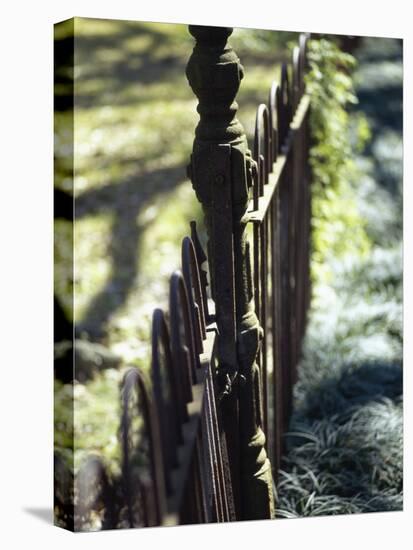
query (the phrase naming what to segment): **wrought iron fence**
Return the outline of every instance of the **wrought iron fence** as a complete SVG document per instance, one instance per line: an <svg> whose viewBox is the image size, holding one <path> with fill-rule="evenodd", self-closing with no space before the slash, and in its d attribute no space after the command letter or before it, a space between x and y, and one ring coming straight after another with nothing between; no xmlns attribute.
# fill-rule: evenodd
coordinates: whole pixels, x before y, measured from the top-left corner
<svg viewBox="0 0 413 550"><path fill-rule="evenodd" d="M253 156L248 150L242 126L237 122L235 98L244 69L226 41L233 29L210 27L189 27L197 42L187 68L188 79L199 100L200 119L188 173L204 209L208 234L208 260L200 244L194 221L182 245L182 271L174 272L170 280L168 314L157 308L153 314L152 335L151 385L137 368L131 368L124 377L121 393L122 410L120 436L122 454L120 483L114 484L99 457L91 457L78 474L75 489L76 528L86 529L92 513L100 510L102 528L186 524L274 517L274 488L282 450L282 435L288 422L310 295L309 252L311 214L308 122L310 103L304 84L307 36L302 35L293 53L291 65L282 65L280 84L272 83L267 102L257 108ZM247 240L248 227L252 227L252 249ZM209 269L210 294L207 298Z"/></svg>
<svg viewBox="0 0 413 550"><path fill-rule="evenodd" d="M296 369L300 353L310 295L309 249L310 241L310 174L308 161L309 139L308 119L310 104L309 96L305 94L304 74L306 67L306 51L307 35L300 35L299 45L294 48L292 58L291 87L287 63L281 66L281 83L273 82L269 92L268 103L259 105L256 116L254 147L254 158L258 168L254 182L248 211L249 223L253 223L253 253L255 309L263 330L263 338L258 357L258 363L262 369L263 391L263 420L264 432L268 435L274 471L278 471L282 446L282 434L287 425L292 406L292 387L296 379ZM270 385L269 366L272 373L272 381Z"/></svg>

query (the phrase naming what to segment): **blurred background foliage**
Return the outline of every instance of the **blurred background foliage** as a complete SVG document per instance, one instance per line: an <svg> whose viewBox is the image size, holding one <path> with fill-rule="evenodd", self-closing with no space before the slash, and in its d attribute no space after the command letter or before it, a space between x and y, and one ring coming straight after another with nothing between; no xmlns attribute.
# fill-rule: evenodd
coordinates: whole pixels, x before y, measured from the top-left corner
<svg viewBox="0 0 413 550"><path fill-rule="evenodd" d="M309 69L307 76L307 87L312 99L311 106L311 128L313 143L310 155L310 163L313 175L313 200L312 205L313 219L312 223L313 231L312 276L314 282L323 279L326 283L331 281L331 269L329 259L334 258L338 260L347 254L366 256L370 250L370 241L365 230L365 222L358 210L354 186L360 173L356 163L354 152L361 152L370 137L370 130L366 117L360 113L350 113L348 107L357 103L352 76L357 60L351 55L340 50L334 42L324 39L311 41L308 55Z"/></svg>
<svg viewBox="0 0 413 550"><path fill-rule="evenodd" d="M189 220L196 219L202 229L202 213L185 171L198 119L197 102L185 78L185 67L194 45L185 25L76 18L74 60L70 54L70 25L61 25L56 32L56 46L60 61L55 86L55 184L57 191L75 198L75 222L73 236L70 221L63 216L55 221L55 292L66 315L74 318L76 338L86 346L78 358L73 393L75 405L74 417L67 413L72 391L64 376L56 381L56 447L64 452L74 439L76 471L89 452L103 456L114 475L118 472L119 385L127 364L148 369L151 315L154 307L166 307L168 279L172 271L180 266L180 242L189 232ZM360 108L357 104L355 83L363 93L374 92L381 69L397 81L400 76L394 60L400 54L392 41L380 42L382 57L376 71L367 53L366 75L358 85L355 58L337 48L343 39L325 36L312 41L309 53L310 72L306 83L312 95L312 129L314 142L310 158L314 177L312 278L314 293L313 309L323 312L314 318L322 345L328 350L323 361L309 348L311 368L304 372L299 396L315 388L321 376L316 366L324 365L327 374L329 361L337 352L332 340L336 339L341 354L353 353L356 337L364 341L378 332L395 331L401 342L401 220L400 158L390 152L400 147L400 128L383 133L368 95ZM235 29L230 41L246 70L237 99L240 107L238 114L252 146L256 107L267 98L271 82L278 78L281 60L290 59L289 45L298 38L298 33L245 29ZM337 293L343 288L359 298L358 304L376 305L378 320L356 312L354 302L345 321ZM285 516L314 509L314 505L294 500L282 503ZM338 333L322 336L327 322L324 306L328 302ZM71 101L70 69L74 61L74 106ZM385 315L377 304L395 303L396 307ZM71 173L72 139L74 143L73 187ZM385 158L387 175L377 168ZM74 127L70 126L74 107ZM385 212L380 204L387 200Z"/></svg>

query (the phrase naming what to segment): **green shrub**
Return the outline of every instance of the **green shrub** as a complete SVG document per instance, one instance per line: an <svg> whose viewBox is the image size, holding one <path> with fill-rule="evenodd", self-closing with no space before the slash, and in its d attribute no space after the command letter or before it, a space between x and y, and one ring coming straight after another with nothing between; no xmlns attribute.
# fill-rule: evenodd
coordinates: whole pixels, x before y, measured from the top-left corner
<svg viewBox="0 0 413 550"><path fill-rule="evenodd" d="M310 163L313 175L313 236L312 277L315 282L331 282L332 273L328 266L328 259L341 257L346 254L365 256L370 251L370 243L365 230L365 223L357 210L355 188L359 174L354 159L355 153L361 151L371 135L366 119L360 115L350 115L348 107L358 102L353 90L352 73L356 63L354 57L341 51L333 42L325 39L309 41L308 53L309 71L306 77L307 89L311 96L311 110L310 119L312 142L310 153Z"/></svg>

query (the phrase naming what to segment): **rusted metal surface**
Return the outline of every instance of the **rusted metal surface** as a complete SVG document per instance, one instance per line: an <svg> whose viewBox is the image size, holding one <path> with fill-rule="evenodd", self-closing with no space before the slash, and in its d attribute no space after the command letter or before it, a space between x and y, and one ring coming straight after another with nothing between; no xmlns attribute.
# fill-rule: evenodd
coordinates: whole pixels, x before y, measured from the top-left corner
<svg viewBox="0 0 413 550"><path fill-rule="evenodd" d="M197 40L186 70L189 83L199 101L198 110L200 117L192 152L189 173L195 192L203 207L208 234L209 263L212 282L212 296L215 302L218 333L218 377L225 384L221 404L235 496L237 516L242 519L261 519L274 517L273 485L270 461L266 455L261 401L262 395L260 378L265 370L265 356L262 371L258 357L263 334L256 312L258 304L265 308L265 297L262 304L254 303L254 289L251 275L250 246L246 236L247 213L253 173L259 173L259 190L263 189L269 166L268 113L265 120L267 133L263 136L258 133L254 160L249 150L244 129L236 117L237 107L235 99L244 73L238 57L227 41L232 32L231 28L189 26L189 31ZM266 167L257 172L256 165L266 161ZM264 281L265 266L261 273ZM261 243L265 244L265 239L261 236Z"/></svg>
<svg viewBox="0 0 413 550"><path fill-rule="evenodd" d="M191 222L191 235L182 241L182 268L170 277L168 313L156 308L152 321L151 385L136 368L129 369L122 381L120 439L122 453L120 485L115 486L101 459L90 457L77 476L75 525L88 529L93 513L100 512L100 528L172 525L274 517L273 478L275 482L281 459L283 434L291 414L293 385L296 379L310 298L309 256L311 208L308 123L310 102L304 86L306 36L302 36L293 51L290 74L286 63L282 66L280 83L272 82L267 102L257 108L253 153L249 151L243 127L235 117L237 109L235 98L244 72L238 58L227 42L231 28L189 27L197 42L187 68L188 80L199 100L200 118L188 173L204 210L208 237L208 258L199 242L195 222ZM248 223L252 225L252 244L246 238ZM215 314L210 313L211 297L215 303ZM209 262L210 292L205 264Z"/></svg>
<svg viewBox="0 0 413 550"><path fill-rule="evenodd" d="M239 471L233 465L233 481L239 474L237 509L242 519L273 517L271 473L262 474L270 466L264 450L269 451L276 473L279 466L282 447L282 432L287 427L292 405L292 391L299 359L309 292L309 194L307 129L309 102L304 83L306 36L300 37L299 46L293 49L291 70L285 62L281 69L281 81L270 86L268 105L262 103L257 110L253 154L251 158L243 129L236 117L235 97L243 75L243 68L227 41L232 31L228 28L190 27L190 31L197 41L187 68L188 81L199 100L200 121L197 128L189 172L194 188L204 209L209 238L209 262L217 313L218 342L223 341L224 351L218 346L218 370L231 375L231 397L238 400L238 410L234 404L231 413L224 413L228 418L227 439L230 449L230 458L235 456L234 448L239 449L240 460ZM247 222L253 224L253 238L251 259L245 232ZM228 341L228 334L235 336L236 354L234 359L233 340ZM237 421L239 425L239 442L235 439ZM217 193L217 178L221 186Z"/></svg>
<svg viewBox="0 0 413 550"><path fill-rule="evenodd" d="M124 378L121 391L121 419L120 440L122 453L120 489L114 490L103 462L99 458L89 459L78 474L78 503L77 522L80 530L90 530L88 518L101 509L105 510L98 528L131 527L196 523L234 521L236 517L228 454L218 400L220 392L217 382L217 332L215 318L209 312L206 287L207 281L201 264L207 259L201 247L194 222L191 226L192 239L186 236L182 244L182 273L178 271L172 274L170 284L169 316L159 309L154 310L152 325L152 380L151 389L138 369L130 368Z"/></svg>
<svg viewBox="0 0 413 550"><path fill-rule="evenodd" d="M306 67L306 48L307 36L301 35L298 47L293 49L290 79L287 64L282 64L280 84L273 82L269 92L268 105L261 104L257 109L254 146L254 158L257 163L257 173L253 181L253 188L248 210L249 222L253 224L254 244L253 248L254 286L256 310L264 331L264 336L258 360L262 370L263 384L263 414L270 455L276 478L282 451L282 433L287 427L292 405L292 389L297 377L297 370L306 323L306 313L309 305L310 289L309 265L311 204L310 189L308 125L310 98L305 92L304 74Z"/></svg>

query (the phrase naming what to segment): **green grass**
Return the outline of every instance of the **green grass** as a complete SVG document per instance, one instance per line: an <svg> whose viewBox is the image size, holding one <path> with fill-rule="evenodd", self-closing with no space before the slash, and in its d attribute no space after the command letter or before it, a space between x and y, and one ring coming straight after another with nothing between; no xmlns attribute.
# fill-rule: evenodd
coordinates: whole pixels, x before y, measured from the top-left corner
<svg viewBox="0 0 413 550"><path fill-rule="evenodd" d="M398 130L401 117L401 80L394 77L400 74L401 62L397 42L392 40L367 39L358 55L360 61L356 76L360 101L352 116L357 116L358 110L367 115L374 131L364 153L352 149L357 166L358 178L345 184L351 195L351 209L363 222L363 240L369 244L363 253L357 253L358 235L351 236L350 225L341 232L351 241L333 251L325 245L322 264L314 266L313 298L298 382L294 390L294 413L286 437L286 449L279 478L277 516L286 518L395 510L403 509L403 358L401 190L401 134ZM387 55L395 55L387 73L381 73L383 52ZM335 199L335 207L345 213L347 206L346 195L340 194ZM377 74L380 74L381 84L377 86ZM395 109L391 117L386 109ZM373 76L376 86L369 85ZM324 222L323 234L329 226ZM365 71L364 59L368 59Z"/></svg>

